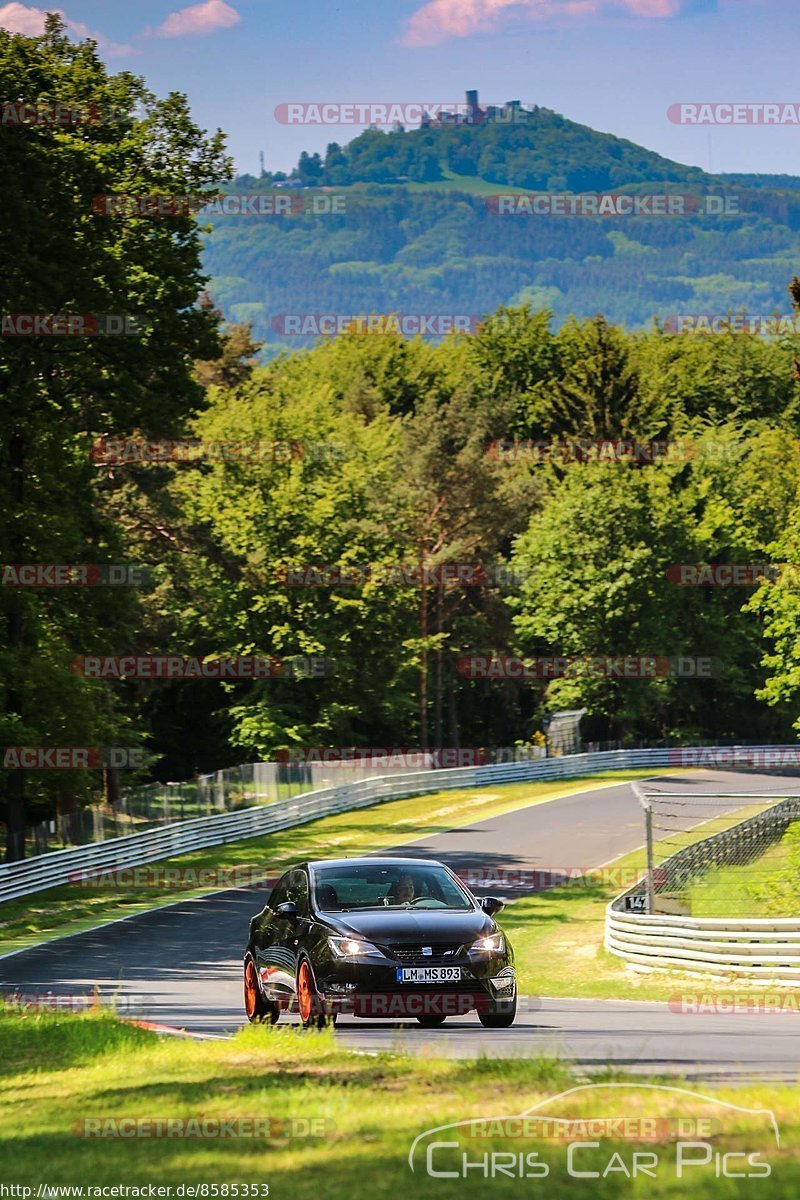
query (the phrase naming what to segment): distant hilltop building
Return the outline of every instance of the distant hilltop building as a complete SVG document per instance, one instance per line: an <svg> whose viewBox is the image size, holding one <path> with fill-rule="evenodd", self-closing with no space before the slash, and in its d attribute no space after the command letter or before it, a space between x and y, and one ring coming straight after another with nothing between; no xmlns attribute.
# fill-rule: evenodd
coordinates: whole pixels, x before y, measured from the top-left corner
<svg viewBox="0 0 800 1200"><path fill-rule="evenodd" d="M519 100L509 100L503 106L489 105L484 109L480 107L478 90L466 90L465 95L464 111L455 111L443 110L435 117L426 112L422 115L421 128L437 128L446 126L473 125L480 125L494 122L511 124L524 121L533 113L538 111L537 105L531 110L526 110Z"/></svg>

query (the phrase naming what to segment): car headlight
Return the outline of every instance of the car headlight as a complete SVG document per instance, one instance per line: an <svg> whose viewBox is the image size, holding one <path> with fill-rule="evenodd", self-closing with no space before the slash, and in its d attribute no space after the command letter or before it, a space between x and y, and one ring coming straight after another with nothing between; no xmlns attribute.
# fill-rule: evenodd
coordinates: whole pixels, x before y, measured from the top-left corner
<svg viewBox="0 0 800 1200"><path fill-rule="evenodd" d="M375 946L370 943L358 939L336 936L329 936L328 943L335 956L344 958L355 957L384 957L381 951Z"/></svg>
<svg viewBox="0 0 800 1200"><path fill-rule="evenodd" d="M470 950L474 951L494 953L503 953L505 949L505 943L503 933L497 933L492 935L479 938L470 946Z"/></svg>

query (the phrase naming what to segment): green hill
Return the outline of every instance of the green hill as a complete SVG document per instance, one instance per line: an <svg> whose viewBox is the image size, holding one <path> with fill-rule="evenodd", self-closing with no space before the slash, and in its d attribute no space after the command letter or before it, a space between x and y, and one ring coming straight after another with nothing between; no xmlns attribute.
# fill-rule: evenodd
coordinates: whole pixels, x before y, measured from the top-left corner
<svg viewBox="0 0 800 1200"><path fill-rule="evenodd" d="M303 154L291 177L305 185L348 186L357 183L438 182L452 173L519 188L578 191L611 189L637 183L703 183L704 171L674 162L624 139L583 126L545 108L514 109L507 120L496 120L481 124L442 125L411 130L398 129L387 133L370 127L344 147L331 142L325 156Z"/></svg>
<svg viewBox="0 0 800 1200"><path fill-rule="evenodd" d="M255 334L268 342L268 352L310 343L315 337L288 336L283 314L485 314L501 304L529 303L552 309L557 321L602 311L615 322L638 328L674 313L786 312L786 281L797 270L800 253L800 180L787 176L713 176L606 133L599 133L545 109L532 109L522 121L392 131L366 130L344 147L332 142L324 156L303 154L292 176L239 177L227 190L276 194L295 210L338 206L340 211L268 216L211 215L205 257L212 293L230 319L252 321ZM574 215L500 214L493 196L509 192L657 194L684 196L682 215ZM704 212L709 194L717 208L728 203L728 215Z"/></svg>

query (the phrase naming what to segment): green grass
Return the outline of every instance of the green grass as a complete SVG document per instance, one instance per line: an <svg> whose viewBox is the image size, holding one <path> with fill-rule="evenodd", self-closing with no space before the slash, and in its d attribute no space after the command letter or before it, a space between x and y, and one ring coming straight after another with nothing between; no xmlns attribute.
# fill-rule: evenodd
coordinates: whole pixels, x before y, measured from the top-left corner
<svg viewBox="0 0 800 1200"><path fill-rule="evenodd" d="M617 859L609 870L610 878L587 878L582 881L518 900L499 916L516 952L520 990L538 996L669 1001L689 979L697 990L697 977L686 973L627 966L624 960L607 952L603 944L606 905L646 869L645 853L643 849ZM669 853L720 831L765 807L758 804L711 820L696 829L670 838ZM737 991L759 986L737 980ZM659 853L657 844L656 862L662 861L666 850Z"/></svg>
<svg viewBox="0 0 800 1200"><path fill-rule="evenodd" d="M329 1032L305 1033L294 1028L249 1027L230 1041L201 1043L164 1039L105 1015L21 1014L0 1010L0 1177L5 1185L93 1185L268 1184L270 1197L298 1200L370 1200L403 1195L441 1200L533 1196L603 1200L630 1194L661 1198L726 1196L786 1200L800 1191L800 1163L796 1154L800 1116L793 1087L764 1085L720 1089L706 1099L707 1087L687 1085L691 1095L651 1089L600 1073L593 1089L557 1099L576 1082L561 1063L545 1059L410 1059L394 1054L364 1055L342 1051ZM467 1138L461 1142L474 1162L488 1152L537 1153L550 1170L547 1179L498 1176L488 1181L475 1169L464 1178L429 1178L420 1154L413 1176L408 1165L409 1149L420 1133L445 1124L521 1113L544 1101L546 1115L577 1119L670 1117L717 1122L711 1138L714 1152L760 1153L771 1166L771 1178L717 1180L713 1164L676 1180L674 1139L643 1143L599 1138L599 1148L581 1148L578 1169L603 1171L615 1151L629 1165L634 1151L658 1154L657 1176L629 1182L618 1171L600 1179L570 1178L566 1166L566 1145L555 1140ZM212 1120L255 1118L271 1122L271 1136L189 1140L172 1138L80 1136L86 1127L109 1130L109 1119ZM724 1107L722 1101L745 1108L773 1110L782 1134L778 1149L768 1119ZM317 1136L289 1137L287 1131L309 1121ZM438 1140L458 1137L448 1130Z"/></svg>
<svg viewBox="0 0 800 1200"><path fill-rule="evenodd" d="M236 868L273 874L306 857L367 852L429 836L469 823L561 796L642 777L642 772L623 771L589 776L569 781L533 782L487 788L452 790L386 803L325 818L264 837L248 839L152 863L153 873L168 871L204 872ZM162 882L159 886L133 887L102 887L62 886L0 905L0 954L57 937L90 929L102 923L219 889ZM153 883L164 877L154 873Z"/></svg>
<svg viewBox="0 0 800 1200"><path fill-rule="evenodd" d="M371 192L379 188L381 191L392 192L399 188L412 193L460 193L470 195L486 196L501 194L518 194L529 189L488 181L480 177L457 174L444 164L439 164L443 178L437 181L421 182L407 181L389 184L359 183L333 188L332 191L357 194L367 189Z"/></svg>
<svg viewBox="0 0 800 1200"><path fill-rule="evenodd" d="M715 868L697 880L687 889L686 896L692 915L712 917L720 916L765 918L799 917L800 911L800 822L796 822L787 829L782 839L757 859L747 864Z"/></svg>

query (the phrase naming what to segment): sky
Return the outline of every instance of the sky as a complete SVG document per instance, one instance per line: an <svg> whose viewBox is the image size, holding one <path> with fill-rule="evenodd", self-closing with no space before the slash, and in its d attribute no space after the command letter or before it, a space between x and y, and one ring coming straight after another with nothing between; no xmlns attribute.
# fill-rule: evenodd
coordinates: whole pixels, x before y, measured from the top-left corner
<svg viewBox="0 0 800 1200"><path fill-rule="evenodd" d="M76 37L93 35L110 69L140 73L155 93L186 92L199 125L224 129L238 171L257 174L262 149L268 170L290 170L302 149L323 151L330 141L347 142L364 127L357 124L288 124L276 119L276 108L289 103L345 102L410 104L460 102L467 88L479 89L481 103L502 103L510 98L551 108L578 122L624 137L676 160L714 171L800 173L800 125L745 125L693 128L670 121L666 110L678 103L771 102L800 106L800 0L293 0L206 0L182 6L179 0L60 0L59 11ZM24 33L39 32L47 6L0 0L0 27Z"/></svg>

